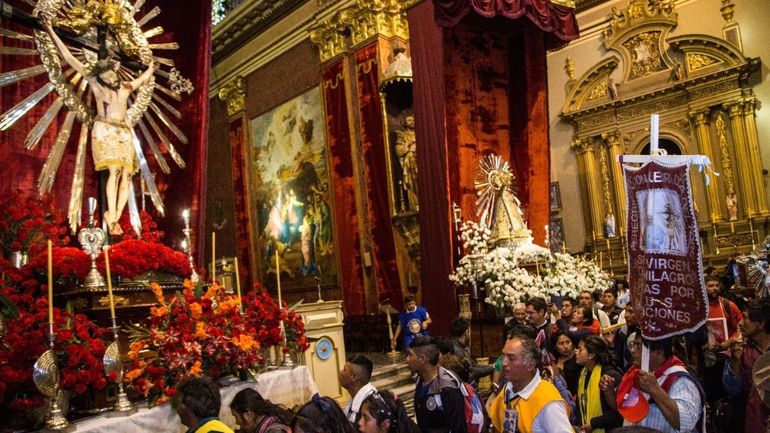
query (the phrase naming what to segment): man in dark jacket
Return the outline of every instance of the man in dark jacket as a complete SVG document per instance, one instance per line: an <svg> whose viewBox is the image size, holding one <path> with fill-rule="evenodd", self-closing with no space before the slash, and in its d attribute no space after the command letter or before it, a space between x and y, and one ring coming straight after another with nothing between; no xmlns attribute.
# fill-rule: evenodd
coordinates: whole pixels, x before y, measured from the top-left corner
<svg viewBox="0 0 770 433"><path fill-rule="evenodd" d="M486 365L479 365L474 362L470 355L470 322L462 318L456 318L451 325L450 331L454 354L459 357L465 360L470 367L469 375L471 384L477 383L480 378L491 375L494 371L494 366Z"/></svg>
<svg viewBox="0 0 770 433"><path fill-rule="evenodd" d="M411 371L419 375L414 396L414 406L418 425L422 433L466 433L465 406L463 396L459 388L458 383L444 368L438 366L439 350L433 339L429 337L416 337L407 350L407 363Z"/></svg>

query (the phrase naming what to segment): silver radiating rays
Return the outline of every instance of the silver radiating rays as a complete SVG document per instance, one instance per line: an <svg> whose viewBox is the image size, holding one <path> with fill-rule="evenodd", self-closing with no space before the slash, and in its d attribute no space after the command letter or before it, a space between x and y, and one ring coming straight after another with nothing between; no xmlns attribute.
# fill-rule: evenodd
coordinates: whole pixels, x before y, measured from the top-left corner
<svg viewBox="0 0 770 433"><path fill-rule="evenodd" d="M33 113L40 113L26 136L24 147L29 150L37 148L44 137L56 136L55 142L47 147L52 149L38 179L40 193L51 190L67 147L77 141L77 154L72 182L68 215L71 228L76 228L80 224L86 150L90 135L82 132L89 129L94 110L92 93L83 77L64 65L45 32L17 28L0 28L0 38L9 46L0 46L0 56L37 56L37 64L0 72L0 87L19 85L47 73L51 81L34 89L0 114L0 131L20 126L19 120ZM167 95L172 102L181 101L180 83L184 84L183 91L192 91L189 80L185 80L174 67L173 60L157 55L162 51L179 49L179 45L172 41L159 41L155 43L147 40L163 34L163 27L150 25L162 11L158 6L142 10L145 0L137 0L131 5L125 1L130 23L134 26L129 37L141 38L140 50L145 49L149 56L139 55L143 64L153 59L166 70L159 68L155 76L164 81L162 86L159 82L150 91L138 96L144 104L140 112L129 112L128 124L134 126L135 135L142 138L139 143L150 148L162 171L169 174L170 168L164 157L166 152L182 169L186 164L164 131L170 131L176 141L186 145L189 140L176 124L183 116L168 100L160 98L159 93ZM70 16L70 11L80 3L61 0L23 0L35 10L30 14L23 8L13 8L12 12L18 16L46 16L56 24L58 19ZM70 47L73 54L86 65L91 65L97 58L95 32L88 32L79 36L83 47ZM142 72L122 67L120 78L131 81ZM115 55L122 45L113 42L108 44L111 54ZM77 140L71 139L72 132L77 129L76 121L81 125ZM63 121L56 121L65 105L68 109ZM45 111L32 109L42 104L47 104ZM149 172L142 176L154 183ZM150 170L145 162L140 169ZM56 128L55 134L48 134L51 128ZM163 203L155 203L162 212ZM46 97L55 92L57 98ZM163 143L164 151L157 143ZM1 62L6 66L12 62Z"/></svg>

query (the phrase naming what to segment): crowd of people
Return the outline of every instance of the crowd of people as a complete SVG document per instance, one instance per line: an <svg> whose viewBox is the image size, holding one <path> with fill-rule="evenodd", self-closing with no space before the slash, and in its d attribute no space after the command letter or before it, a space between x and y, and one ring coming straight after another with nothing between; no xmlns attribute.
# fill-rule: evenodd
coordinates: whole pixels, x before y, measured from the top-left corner
<svg viewBox="0 0 770 433"><path fill-rule="evenodd" d="M709 319L702 329L682 336L651 341L641 335L626 283L621 282L601 293L581 292L577 299L567 297L554 301L534 297L514 307L512 316L505 326L505 341L494 366L477 365L470 356L470 322L459 317L452 322L450 337L431 337L428 332L429 316L425 308L417 307L412 296L404 300L408 307L399 327L405 341L406 362L415 377L414 420L408 416L402 400L389 390L377 389L371 382L373 362L359 353L349 358L339 373L340 383L352 397L343 407L333 399L317 395L293 413L262 398L255 390L245 389L234 398L230 406L240 433L354 433L428 433L541 432L556 433L651 432L768 433L770 375L762 369L755 373L755 364L770 365L760 358L770 349L770 299L750 299L725 289L720 278L706 274L705 281L709 302ZM191 378L179 387L178 414L191 433L233 431L216 418L220 406L218 389L205 378ZM481 399L476 385L480 378L491 375L493 386L486 402ZM642 350L648 353L648 368L642 369Z"/></svg>

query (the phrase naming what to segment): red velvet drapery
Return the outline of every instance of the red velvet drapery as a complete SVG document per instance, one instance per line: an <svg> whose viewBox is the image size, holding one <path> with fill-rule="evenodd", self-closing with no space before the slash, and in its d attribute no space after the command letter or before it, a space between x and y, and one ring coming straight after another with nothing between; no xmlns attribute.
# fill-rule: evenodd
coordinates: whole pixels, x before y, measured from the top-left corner
<svg viewBox="0 0 770 433"><path fill-rule="evenodd" d="M166 157L173 170L169 176L160 173L150 151L145 155L151 168L158 173L156 180L164 198L166 218L157 218L159 228L167 232L166 243L175 247L183 237L181 213L184 208L191 208L193 232L198 234L203 222L203 206L205 199L205 154L207 139L210 56L211 2L207 0L149 0L137 14L139 18L156 6L161 6L163 12L150 23L164 27L165 34L151 39L151 43L178 41L181 50L157 52L158 56L173 59L178 70L191 81L196 90L190 95L184 95L181 103L173 103L182 114L181 119L172 119L190 141L186 146L175 140L175 146L187 165L185 170L178 169L167 155ZM55 138L55 132L65 117L66 109L62 109L37 150L27 151L21 147L26 135L54 99L53 93L6 132L0 132L0 161L6 163L6 177L11 181L0 184L0 192L16 189L35 191L37 177ZM73 130L52 191L56 202L62 213L66 212L79 130L79 126ZM9 109L48 81L47 74L2 88L2 111ZM38 56L4 56L0 57L0 73L40 63ZM89 149L87 153L85 196L98 196L98 175L94 173ZM2 37L0 45L35 48L35 44ZM24 0L10 0L10 4L29 13L33 10ZM15 29L27 34L31 31L21 29L2 18L3 27ZM202 235L196 241L198 254L202 253ZM168 88L165 78L155 77L162 84ZM165 135L174 137L169 130L165 129ZM137 179L134 188L139 191Z"/></svg>
<svg viewBox="0 0 770 433"><path fill-rule="evenodd" d="M253 284L250 271L251 255L248 215L247 211L249 204L246 187L248 183L245 167L246 160L244 155L245 131L245 117L241 115L230 120L228 124L228 139L230 146L232 158L231 168L233 187L235 216L236 244L236 253L239 261L245 265L239 267L239 273L242 281Z"/></svg>
<svg viewBox="0 0 770 433"><path fill-rule="evenodd" d="M331 170L337 243L340 271L340 285L343 293L345 313L349 315L359 315L366 314L363 274L360 249L361 245L355 196L355 186L352 160L351 135L346 101L345 78L343 60L324 67L322 74L322 83L327 122L327 131Z"/></svg>
<svg viewBox="0 0 770 433"><path fill-rule="evenodd" d="M514 20L524 16L545 33L545 44L547 49L557 48L578 37L579 30L573 9L555 4L548 0L434 0L435 8L435 19L439 26L446 27L455 27L469 12L474 12L482 17L489 18L499 16Z"/></svg>
<svg viewBox="0 0 770 433"><path fill-rule="evenodd" d="M515 21L500 16L511 9L498 9L491 19L475 14L463 19L472 4L438 0L422 2L408 11L414 82L415 115L418 151L423 302L434 317L441 332L457 312L453 287L447 277L452 271L457 252L453 247L450 207L453 201L461 205L464 218L475 218L475 197L474 180L478 161L489 153L495 153L512 162L519 184L518 195L536 242L542 243L549 214L548 200L549 170L546 52L548 46L558 34L543 32L541 24L521 19ZM453 21L439 21L442 15L458 18ZM514 4L498 2L497 6Z"/></svg>
<svg viewBox="0 0 770 433"><path fill-rule="evenodd" d="M383 115L379 97L378 84L377 51L377 41L358 50L355 54L357 74L362 143L366 170L367 191L369 206L369 218L374 249L373 260L377 284L378 303L389 299L391 305L398 309L402 309L402 293L396 259L395 245L390 220L386 151L383 127Z"/></svg>
<svg viewBox="0 0 770 433"><path fill-rule="evenodd" d="M443 30L435 24L432 2L425 1L409 10L408 14L414 83L414 98L415 128L417 144L418 184L420 204L419 220L420 226L422 304L428 309L434 322L431 332L438 334L448 333L450 323L456 315L457 306L454 288L447 279L454 261L452 243L451 217L447 144L445 138L446 116L446 99Z"/></svg>

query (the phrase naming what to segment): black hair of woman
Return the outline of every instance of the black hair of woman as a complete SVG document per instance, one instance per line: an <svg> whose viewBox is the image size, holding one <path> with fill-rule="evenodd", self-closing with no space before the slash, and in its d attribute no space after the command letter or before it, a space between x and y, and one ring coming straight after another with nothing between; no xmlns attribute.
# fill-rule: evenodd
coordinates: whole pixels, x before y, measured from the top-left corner
<svg viewBox="0 0 770 433"><path fill-rule="evenodd" d="M315 394L310 401L306 403L297 411L292 424L292 432L299 433L357 433L353 426L346 417L344 413L335 400L329 397L325 397Z"/></svg>
<svg viewBox="0 0 770 433"><path fill-rule="evenodd" d="M362 407L368 408L369 414L373 417L380 428L384 428L387 420L387 433L414 433L418 431L416 426L407 414L403 401L397 398L392 392L386 390L373 393L364 400Z"/></svg>
<svg viewBox="0 0 770 433"><path fill-rule="evenodd" d="M238 413L243 416L250 412L254 414L256 418L265 416L269 417L271 416L277 418L278 422L287 425L291 423L293 416L290 411L281 406L264 399L259 392L251 388L247 388L238 392L234 397L230 404L230 410ZM244 425L240 427L244 430Z"/></svg>

